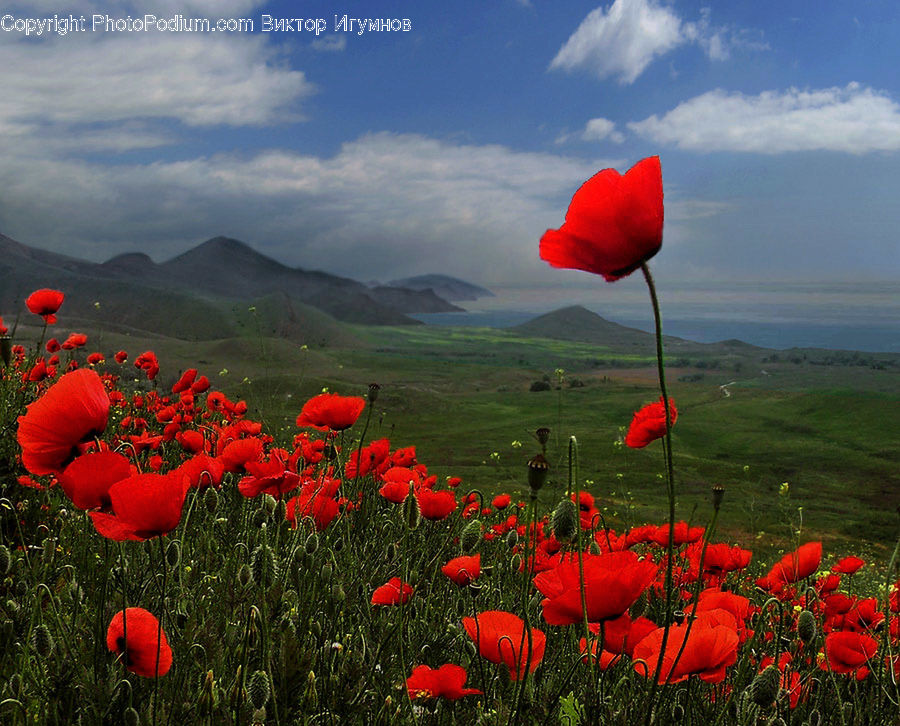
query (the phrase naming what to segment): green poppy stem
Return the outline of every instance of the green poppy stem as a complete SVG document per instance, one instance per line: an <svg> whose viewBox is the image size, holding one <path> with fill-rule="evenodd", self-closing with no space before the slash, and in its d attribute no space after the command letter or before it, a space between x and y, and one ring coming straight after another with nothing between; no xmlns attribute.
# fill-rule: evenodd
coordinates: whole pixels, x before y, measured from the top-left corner
<svg viewBox="0 0 900 726"><path fill-rule="evenodd" d="M654 316L658 377L665 414L665 427L664 452L666 468L666 481L668 501L668 516L669 528L666 554L667 558L665 581L665 621L660 653L664 653L670 632L673 591L673 564L674 542L675 510L674 470L672 457L670 403L666 385L660 308L655 285L647 264L643 263L641 267L648 289ZM657 683L664 659L660 656L653 678L647 709L647 723L650 723L655 702Z"/></svg>

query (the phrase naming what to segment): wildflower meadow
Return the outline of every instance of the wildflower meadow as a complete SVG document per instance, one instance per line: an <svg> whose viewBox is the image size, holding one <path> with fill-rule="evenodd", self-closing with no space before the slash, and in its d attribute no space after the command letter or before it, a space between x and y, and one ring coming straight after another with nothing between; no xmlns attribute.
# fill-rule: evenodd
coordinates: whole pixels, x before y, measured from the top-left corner
<svg viewBox="0 0 900 726"><path fill-rule="evenodd" d="M576 437L542 426L521 447L521 490L488 494L453 476L438 478L417 455L415 442L372 436L372 413L381 388L324 392L297 404L295 435L285 438L249 417L247 404L215 389L200 367L187 369L172 386L158 386L161 364L152 350L99 351L86 335L52 336L65 314L65 290L36 289L17 314L42 317L39 340L24 340L0 321L0 535L0 722L7 724L505 724L880 725L900 722L900 589L897 545L888 561L867 563L854 552L829 552L821 541L799 539L781 555L761 557L717 535L718 513L729 506L729 481L717 482L691 521L675 518L679 479L671 440L680 412L667 387L660 304L648 262L662 245L664 209L660 159L650 156L623 175L607 168L586 181L571 200L563 225L542 235L539 256L554 267L582 269L612 282L631 274L644 276L655 320L659 391L651 400L636 398L623 445L658 456L669 510L660 520L627 527L608 521L579 474L581 451ZM547 454L551 436L562 441L562 461ZM545 504L549 480L556 483L552 504Z"/></svg>

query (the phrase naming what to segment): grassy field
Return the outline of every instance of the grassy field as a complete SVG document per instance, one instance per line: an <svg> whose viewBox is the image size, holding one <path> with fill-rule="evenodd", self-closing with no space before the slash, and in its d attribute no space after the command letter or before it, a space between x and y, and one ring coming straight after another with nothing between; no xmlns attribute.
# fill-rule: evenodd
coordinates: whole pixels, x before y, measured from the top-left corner
<svg viewBox="0 0 900 726"><path fill-rule="evenodd" d="M464 486L490 493L526 491L524 462L536 446L531 437L538 426L550 427L554 471L543 498L551 506L566 478L565 452L569 435L579 440L580 476L614 527L664 519L663 458L658 443L645 450L630 450L619 443L635 409L658 398L653 350L617 354L616 347L520 336L506 330L423 326L351 328L345 340L360 341L351 347L304 346L255 334L248 322L246 337L190 343L166 338L146 339L107 333L91 337L97 349L156 350L164 369L159 383L170 384L186 367L197 367L227 393L242 397L276 437L287 441L296 431L294 420L304 400L325 388L344 394L362 394L371 381L382 385L367 438L388 437L398 446L416 445L420 460L440 476L463 476ZM900 398L900 368L853 364L852 355L840 354L841 364L821 365L830 353L783 354L774 362L771 351L717 343L668 353L668 381L680 414L674 437L679 516L702 524L710 514L709 490L714 482L726 486L727 500L718 524L722 535L752 548L787 547L793 538L820 538L837 549L861 542L882 555L894 545L900 492L897 409ZM533 382L548 379L551 390L531 392ZM789 494L779 494L783 482L789 482Z"/></svg>

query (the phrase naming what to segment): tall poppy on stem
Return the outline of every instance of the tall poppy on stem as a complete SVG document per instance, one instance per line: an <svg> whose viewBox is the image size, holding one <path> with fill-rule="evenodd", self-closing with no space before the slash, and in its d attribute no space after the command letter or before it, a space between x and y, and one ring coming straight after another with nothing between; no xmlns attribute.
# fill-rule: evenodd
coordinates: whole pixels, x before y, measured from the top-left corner
<svg viewBox="0 0 900 726"><path fill-rule="evenodd" d="M45 323L48 325L57 323L56 313L64 300L64 294L60 291L46 288L37 290L30 294L25 301L29 311L44 318Z"/></svg>
<svg viewBox="0 0 900 726"><path fill-rule="evenodd" d="M365 405L365 399L358 397L347 397L331 393L324 393L309 399L304 405L297 419L296 424L300 428L309 427L321 430L327 430L340 431L348 428L356 422Z"/></svg>
<svg viewBox="0 0 900 726"><path fill-rule="evenodd" d="M583 184L576 192L567 211L564 224L558 229L546 231L540 242L540 257L555 267L579 269L602 275L607 281L612 282L633 272L654 255L661 248L664 213L662 178L659 156L652 156L637 163L623 176L614 169L603 169Z"/></svg>
<svg viewBox="0 0 900 726"><path fill-rule="evenodd" d="M463 687L467 678L467 671L459 665L448 663L437 669L433 669L426 665L420 665L414 668L411 675L405 680L410 699L443 697L449 700L456 700L467 695L482 694L481 690Z"/></svg>

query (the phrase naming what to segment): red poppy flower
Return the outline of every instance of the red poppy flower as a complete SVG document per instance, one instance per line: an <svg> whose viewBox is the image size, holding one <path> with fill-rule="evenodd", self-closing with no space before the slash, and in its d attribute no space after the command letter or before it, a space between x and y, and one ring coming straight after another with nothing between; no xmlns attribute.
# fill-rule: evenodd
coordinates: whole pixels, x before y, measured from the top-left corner
<svg viewBox="0 0 900 726"><path fill-rule="evenodd" d="M477 554L469 556L462 556L451 559L448 563L443 566L441 571L456 584L460 586L464 586L469 584L480 576L481 572L480 568L481 556L478 552Z"/></svg>
<svg viewBox="0 0 900 726"><path fill-rule="evenodd" d="M665 628L658 628L643 639L635 648L633 654L635 672L652 678L661 656L663 663L659 676L659 684L680 682L695 674L706 682L717 683L724 680L726 667L734 664L737 660L738 634L734 629L725 625L707 626L697 620L687 636L688 624L670 627L664 655L660 653Z"/></svg>
<svg viewBox="0 0 900 726"><path fill-rule="evenodd" d="M186 491L190 483L174 472L166 475L152 473L135 475L114 484L109 488L109 495L114 513L90 512L93 523L100 534L115 541L132 540L143 540L162 535L174 530L179 525Z"/></svg>
<svg viewBox="0 0 900 726"><path fill-rule="evenodd" d="M151 678L156 675L163 676L170 670L172 663L172 653L164 632L159 628L159 622L155 616L143 608L132 607L115 614L108 627L106 641L109 650L123 656L124 664L129 671L144 677Z"/></svg>
<svg viewBox="0 0 900 726"><path fill-rule="evenodd" d="M831 568L831 572L839 574L846 574L851 575L858 571L861 567L865 565L865 561L858 557L854 556L849 556L842 559Z"/></svg>
<svg viewBox="0 0 900 726"><path fill-rule="evenodd" d="M348 478L353 478L357 476L364 476L369 473L377 471L384 462L388 459L390 446L389 440L385 438L373 441L359 452L355 451L352 452L345 468L345 476ZM361 464L357 466L357 455L358 453Z"/></svg>
<svg viewBox="0 0 900 726"><path fill-rule="evenodd" d="M757 580L757 585L771 591L779 590L785 583L792 583L810 576L818 569L822 555L822 542L811 542L800 546L796 551L784 555L779 562L774 565L766 577Z"/></svg>
<svg viewBox="0 0 900 726"><path fill-rule="evenodd" d="M511 502L511 498L509 494L504 494L506 493L495 496L492 501L492 506L498 510L502 510L509 506Z"/></svg>
<svg viewBox="0 0 900 726"><path fill-rule="evenodd" d="M355 423L365 406L365 399L358 397L346 397L338 394L324 393L314 397L305 403L296 421L298 427L309 427L321 430L326 430L330 429L336 431L347 429Z"/></svg>
<svg viewBox="0 0 900 726"><path fill-rule="evenodd" d="M286 518L291 524L292 528L296 528L298 519L301 520L306 517L310 517L314 520L317 531L324 531L339 513L339 503L323 489L311 489L302 491L299 495L288 500L286 507Z"/></svg>
<svg viewBox="0 0 900 726"><path fill-rule="evenodd" d="M664 437L666 433L665 414L665 407L661 397L660 401L646 405L635 413L625 439L625 444L631 448L643 448L656 439ZM670 427L674 426L678 414L673 400L669 398Z"/></svg>
<svg viewBox="0 0 900 726"><path fill-rule="evenodd" d="M0 336L7 336L8 334L8 327L4 325L2 317L0 317Z"/></svg>
<svg viewBox="0 0 900 726"><path fill-rule="evenodd" d="M255 497L262 493L267 493L278 499L284 494L297 488L300 483L300 477L296 474L287 470L281 460L276 456L271 456L269 460L264 462L254 461L248 461L244 466L250 475L241 479L238 485L239 493L248 498Z"/></svg>
<svg viewBox="0 0 900 726"><path fill-rule="evenodd" d="M232 441L223 447L219 457L226 471L234 473L245 470L249 463L259 461L263 454L263 444L259 439L251 437Z"/></svg>
<svg viewBox="0 0 900 726"><path fill-rule="evenodd" d="M74 333L73 331L61 345L62 350L71 350L82 347L87 343L87 335L80 333Z"/></svg>
<svg viewBox="0 0 900 726"><path fill-rule="evenodd" d="M415 492L422 518L432 521L442 520L449 516L456 508L457 504L454 492L450 490L438 491L436 492L430 489L424 487Z"/></svg>
<svg viewBox="0 0 900 726"><path fill-rule="evenodd" d="M657 565L648 560L640 560L635 552L624 551L597 555L583 554L584 590L588 622L598 622L620 617L629 608L654 580L658 569ZM542 604L544 618L547 623L553 625L565 625L583 622L584 617L580 585L578 558L571 554L556 566L535 576L534 584L545 597Z"/></svg>
<svg viewBox="0 0 900 726"><path fill-rule="evenodd" d="M22 450L22 458L25 468L34 475L56 474L75 454L79 446L103 432L106 427L110 402L104 385L96 372L88 368L64 374L41 398L29 405L25 415L19 417L17 437Z"/></svg>
<svg viewBox="0 0 900 726"><path fill-rule="evenodd" d="M399 577L393 577L385 584L375 589L370 602L374 605L392 605L405 604L413 594L413 587L407 583L403 583Z"/></svg>
<svg viewBox="0 0 900 726"><path fill-rule="evenodd" d="M46 324L53 324L57 322L56 314L64 299L64 294L60 291L49 289L39 289L29 295L25 302L30 312L43 317Z"/></svg>
<svg viewBox="0 0 900 726"><path fill-rule="evenodd" d="M540 257L555 267L579 269L602 275L609 283L631 273L661 248L664 216L662 176L659 157L653 156L638 162L623 176L613 169L606 169L597 173L577 190L568 208L564 224L557 230L547 230L540 242Z"/></svg>
<svg viewBox="0 0 900 726"><path fill-rule="evenodd" d="M626 611L621 617L606 621L604 625L604 635L603 650L615 654L624 653L631 657L637 644L645 637L658 628L657 624L645 617L639 617L633 620ZM599 634L600 628L600 623L593 623L588 626L593 633Z"/></svg>
<svg viewBox="0 0 900 726"><path fill-rule="evenodd" d="M514 614L504 611L486 611L479 614L474 618L466 617L461 620L468 635L476 644L480 655L492 663L503 664L508 667L511 681L519 681L525 674L526 663L529 672L533 672L538 666L543 658L546 645L546 636L540 629L532 628L526 634L524 621Z"/></svg>
<svg viewBox="0 0 900 726"><path fill-rule="evenodd" d="M468 689L463 687L467 678L467 672L463 667L453 664L446 664L437 669L433 669L425 665L420 665L414 668L411 675L406 681L406 685L410 699L443 697L449 700L456 700L467 695L481 694L482 690L474 689Z"/></svg>
<svg viewBox="0 0 900 726"><path fill-rule="evenodd" d="M126 351L120 350L115 354L114 358L117 363L122 364L127 361L128 355Z"/></svg>
<svg viewBox="0 0 900 726"><path fill-rule="evenodd" d="M205 454L197 454L184 462L176 469L172 471L181 476L183 481L187 481L192 488L204 489L209 486L220 487L224 476L225 470L220 459L211 457Z"/></svg>
<svg viewBox="0 0 900 726"><path fill-rule="evenodd" d="M111 507L109 489L114 484L132 475L132 469L127 457L109 450L95 452L90 452L76 458L59 477L59 482L67 496L71 499L75 507L84 510Z"/></svg>
<svg viewBox="0 0 900 726"><path fill-rule="evenodd" d="M850 673L866 665L877 654L878 644L875 639L865 634L845 631L829 633L825 639L825 661L820 665L825 671L829 669L837 673Z"/></svg>

